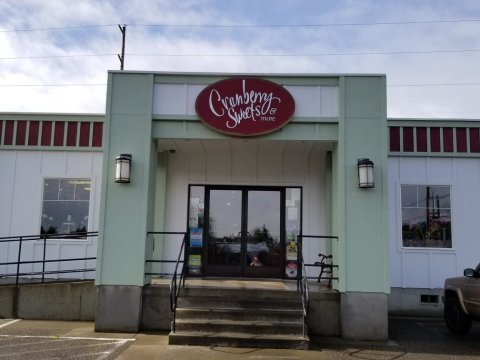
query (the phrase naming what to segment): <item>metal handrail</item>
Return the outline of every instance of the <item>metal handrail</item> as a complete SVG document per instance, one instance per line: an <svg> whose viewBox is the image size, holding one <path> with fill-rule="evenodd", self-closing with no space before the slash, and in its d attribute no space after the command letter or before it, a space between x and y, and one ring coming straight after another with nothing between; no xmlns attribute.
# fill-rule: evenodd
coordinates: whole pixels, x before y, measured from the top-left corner
<svg viewBox="0 0 480 360"><path fill-rule="evenodd" d="M82 273L96 271L96 267L64 270L45 270L45 263L55 263L74 261L81 261L96 260L96 257L67 258L59 259L46 259L46 240L57 240L77 238L86 238L98 236L98 232L81 232L79 233L47 234L0 237L0 243L19 242L18 248L17 261L4 262L0 263L0 266L16 265L16 271L13 273L0 274L0 277L5 278L15 277L15 285L18 286L21 276L34 276L41 275L41 283L45 283L45 275L49 275L69 273ZM42 254L42 260L22 261L22 246L25 241L43 241ZM19 272L22 264L42 264L42 271ZM77 281L80 279L62 279L62 281Z"/></svg>
<svg viewBox="0 0 480 360"><path fill-rule="evenodd" d="M302 303L304 319L303 324L303 333L304 337L307 336L308 328L307 317L308 319L309 297L309 293L308 280L314 277L307 277L306 266L316 266L313 264L305 264L303 256L303 238L328 239L334 239L338 241L338 236L310 235L299 234L297 237L297 291L301 292L302 299ZM336 264L331 266L339 268ZM339 279L338 278L330 278L338 280Z"/></svg>
<svg viewBox="0 0 480 360"><path fill-rule="evenodd" d="M147 263L175 263L175 269L171 279L170 288L170 308L173 315L172 328L172 332L175 333L176 321L176 312L178 301L178 299L181 287L185 287L186 270L186 266L184 266L186 256L186 252L187 232L148 232L147 235L154 235L158 234L163 235L183 235L183 238L178 257L176 261L172 260L147 260ZM162 275L159 273L155 273L151 272L149 273L145 273L145 275ZM179 275L179 264L183 265ZM181 259L183 254L184 260Z"/></svg>
<svg viewBox="0 0 480 360"><path fill-rule="evenodd" d="M303 314L304 318L303 323L303 334L305 338L307 336L308 328L308 319L307 319L309 304L309 294L308 279L305 266L303 259L303 253L301 256L301 261L302 267L301 265L302 277L301 290L302 296Z"/></svg>

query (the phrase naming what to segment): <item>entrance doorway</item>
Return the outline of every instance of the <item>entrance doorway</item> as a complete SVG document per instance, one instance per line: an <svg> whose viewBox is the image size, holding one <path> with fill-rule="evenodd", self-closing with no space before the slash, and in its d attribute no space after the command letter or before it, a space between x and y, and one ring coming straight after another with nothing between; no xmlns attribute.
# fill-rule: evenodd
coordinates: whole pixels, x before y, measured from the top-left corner
<svg viewBox="0 0 480 360"><path fill-rule="evenodd" d="M205 256L206 264L205 271L206 275L250 277L278 277L282 275L284 252L283 212L281 210L284 194L283 189L265 188L228 188L206 187L206 247Z"/></svg>
<svg viewBox="0 0 480 360"><path fill-rule="evenodd" d="M274 278L292 277L292 273L285 275L286 269L296 268L296 236L300 233L301 221L301 188L237 186L211 186L191 186L189 212L190 242L189 263L189 273L207 276Z"/></svg>

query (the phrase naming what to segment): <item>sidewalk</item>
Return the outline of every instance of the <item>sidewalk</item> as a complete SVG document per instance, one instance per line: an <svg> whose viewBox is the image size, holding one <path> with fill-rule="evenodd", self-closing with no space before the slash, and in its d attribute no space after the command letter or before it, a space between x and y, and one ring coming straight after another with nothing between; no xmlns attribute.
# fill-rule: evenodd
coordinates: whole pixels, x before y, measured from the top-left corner
<svg viewBox="0 0 480 360"><path fill-rule="evenodd" d="M241 348L178 346L168 345L168 336L167 332L157 333L152 332L132 334L112 333L96 333L92 322L33 321L0 319L0 359L24 359L66 358L138 360L165 359L198 360L279 359L304 359L308 360L337 359L365 359L369 360L416 359L450 359L454 357L464 360L480 358L480 324L476 324L470 333L461 337L451 335L444 325L442 319L394 318L390 320L391 340L386 342L364 342L348 341L337 338L314 338L310 350L261 349Z"/></svg>

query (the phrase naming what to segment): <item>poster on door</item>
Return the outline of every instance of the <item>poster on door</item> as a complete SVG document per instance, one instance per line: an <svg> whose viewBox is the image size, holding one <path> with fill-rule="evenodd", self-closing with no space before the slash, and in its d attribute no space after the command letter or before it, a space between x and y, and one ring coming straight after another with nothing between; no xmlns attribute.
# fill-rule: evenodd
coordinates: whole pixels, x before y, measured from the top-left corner
<svg viewBox="0 0 480 360"><path fill-rule="evenodd" d="M292 260L296 261L298 258L298 249L297 238L295 234L288 236L286 248L286 259L288 260Z"/></svg>
<svg viewBox="0 0 480 360"><path fill-rule="evenodd" d="M195 227L190 229L190 247L202 247L203 245L203 230L204 229Z"/></svg>

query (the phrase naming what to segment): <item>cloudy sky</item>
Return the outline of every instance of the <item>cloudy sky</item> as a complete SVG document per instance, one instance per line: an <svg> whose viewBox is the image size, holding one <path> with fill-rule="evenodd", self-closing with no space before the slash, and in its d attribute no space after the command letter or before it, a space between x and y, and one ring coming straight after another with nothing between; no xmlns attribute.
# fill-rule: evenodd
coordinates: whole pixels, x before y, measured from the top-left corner
<svg viewBox="0 0 480 360"><path fill-rule="evenodd" d="M20 111L35 112L104 113L107 71L120 69L117 55L121 50L121 33L117 24L127 25L125 70L188 72L283 73L381 73L387 75L388 116L415 118L435 117L448 118L480 118L480 1L475 0L166 0L0 0L0 112Z"/></svg>

